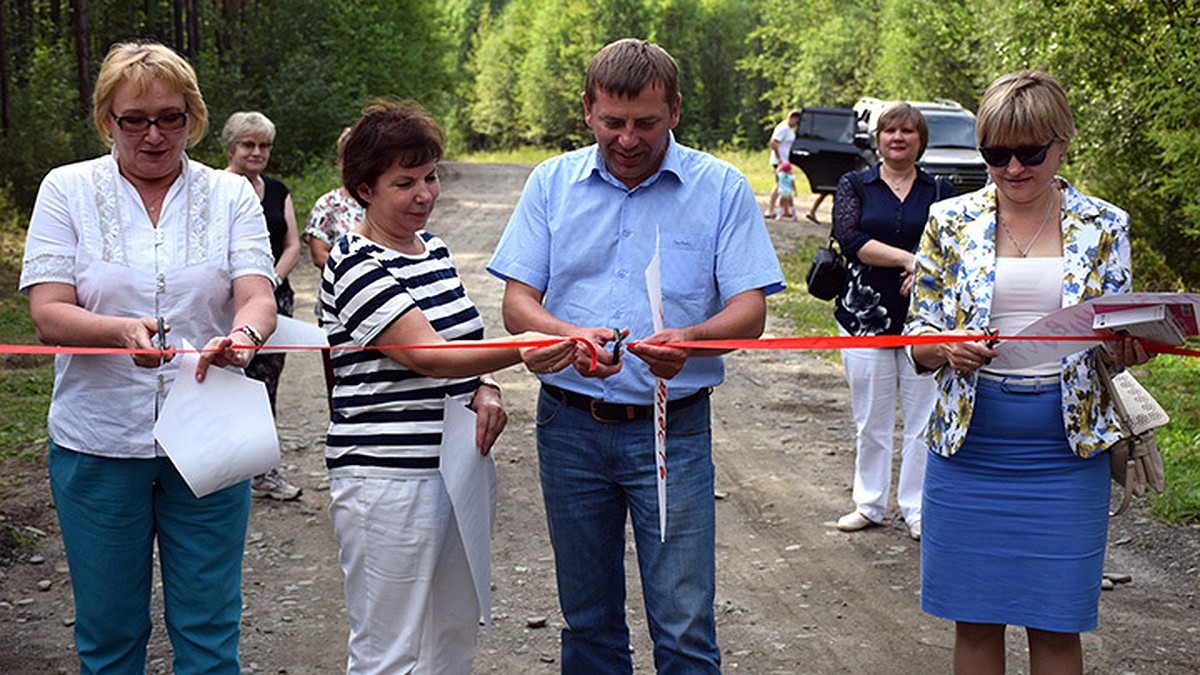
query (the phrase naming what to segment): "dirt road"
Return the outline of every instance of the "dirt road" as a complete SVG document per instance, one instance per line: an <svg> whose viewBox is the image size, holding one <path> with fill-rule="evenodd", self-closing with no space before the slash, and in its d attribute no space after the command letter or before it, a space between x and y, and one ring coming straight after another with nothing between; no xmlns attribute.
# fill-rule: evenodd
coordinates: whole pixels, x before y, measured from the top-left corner
<svg viewBox="0 0 1200 675"><path fill-rule="evenodd" d="M841 366L803 352L740 352L727 357L728 377L714 397L715 460L717 468L718 635L726 672L759 674L948 673L953 626L919 611L919 550L893 511L885 527L848 535L835 530L832 522L850 507L854 433ZM322 457L325 404L318 356L304 353L289 356L280 389L279 426L285 474L305 490L297 503L254 502L245 557L243 659L246 672L304 674L343 671L347 628L336 549L326 511L328 495ZM563 624L556 603L553 566L538 487L532 416L536 379L515 368L500 374L511 416L496 450L500 487L493 561L494 640L480 645L474 672L534 675L558 673L558 634ZM1132 574L1134 580L1102 595L1100 629L1083 637L1088 673L1195 674L1200 660L1200 528L1163 528L1138 510L1113 521L1107 570ZM66 673L78 670L72 650L70 585L41 460L12 460L0 465L0 532L0 673ZM430 228L448 241L469 293L480 307L492 335L503 335L499 318L500 284L483 269L521 189L529 167L449 164L443 168L443 194ZM629 613L637 671L654 672L636 578L630 576ZM298 318L310 320L317 274L308 266L295 273ZM778 249L789 248L798 235L826 235L815 225L770 224ZM151 646L150 672L170 672L170 649L157 622ZM1022 634L1009 630L1010 673L1027 672ZM790 329L773 317L767 332L787 336Z"/></svg>

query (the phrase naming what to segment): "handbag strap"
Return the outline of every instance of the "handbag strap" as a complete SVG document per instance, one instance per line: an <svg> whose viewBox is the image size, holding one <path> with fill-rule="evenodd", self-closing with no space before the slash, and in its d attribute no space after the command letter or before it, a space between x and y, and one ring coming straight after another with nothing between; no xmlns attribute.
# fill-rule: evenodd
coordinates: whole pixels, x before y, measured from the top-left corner
<svg viewBox="0 0 1200 675"><path fill-rule="evenodd" d="M1127 409L1120 397L1117 395L1115 386L1112 380L1112 376L1108 366L1104 359L1096 354L1095 359L1102 386L1108 394L1110 399L1113 403L1115 409L1121 426L1126 430L1132 430L1132 422Z"/></svg>

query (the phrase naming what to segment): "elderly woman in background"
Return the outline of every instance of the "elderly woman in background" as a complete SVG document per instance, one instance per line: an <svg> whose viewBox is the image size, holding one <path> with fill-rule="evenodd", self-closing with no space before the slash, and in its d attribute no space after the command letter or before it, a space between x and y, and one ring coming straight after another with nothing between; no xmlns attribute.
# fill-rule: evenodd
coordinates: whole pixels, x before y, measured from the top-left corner
<svg viewBox="0 0 1200 675"><path fill-rule="evenodd" d="M935 179L916 165L928 142L928 124L920 111L905 102L886 109L879 118L875 135L882 162L862 172L849 172L841 177L835 196L832 231L847 259L846 283L836 300L835 317L842 335L900 335L908 311L915 254L932 203L955 194L946 179ZM898 401L904 428L896 501L913 540L921 537L921 494L926 452L924 431L935 396L933 380L918 376L901 348L843 349L841 355L852 397L852 408L857 430L857 451L852 496L856 509L837 520L839 530L857 531L883 522L892 478L893 439Z"/></svg>
<svg viewBox="0 0 1200 675"><path fill-rule="evenodd" d="M249 181L262 206L268 230L274 262L275 288L274 293L277 313L289 317L293 315L294 293L287 278L299 260L300 246L292 198L286 185L279 180L262 175L269 161L276 130L272 121L260 112L235 112L227 119L221 138L227 154L227 171L243 176ZM273 414L276 410L277 389L285 358L285 354L257 354L246 368L246 376L264 382ZM275 468L268 472L254 477L250 483L253 497L289 500L299 497L301 489L289 483Z"/></svg>
<svg viewBox="0 0 1200 675"><path fill-rule="evenodd" d="M913 345L910 353L919 371L935 371L939 392L927 434L930 448L924 490L922 557L922 609L955 622L954 673L1004 673L1006 624L1026 626L1031 673L1072 674L1084 670L1079 632L1095 629L1108 524L1109 466L1106 449L1119 439L1119 427L1110 399L1102 394L1096 359L1111 359L1118 365L1146 362L1148 355L1137 341L1127 338L1111 350L1096 348L1040 363L1019 362L982 341ZM986 330L1011 335L1049 313L1093 298L1128 292L1131 288L1128 214L1104 201L1084 195L1056 174L1076 127L1061 84L1043 71L1023 71L999 77L986 91L978 108L977 139L994 184L935 206L918 255L908 334L985 335Z"/></svg>
<svg viewBox="0 0 1200 675"><path fill-rule="evenodd" d="M185 339L204 347L196 377L202 381L210 365L245 367L253 352L275 328L270 247L260 205L247 181L187 159L185 149L205 134L208 113L191 66L167 48L154 44L124 43L112 47L100 68L94 98L94 121L101 138L112 147L112 154L52 170L42 183L29 227L20 287L29 294L31 315L40 340L50 345L155 349L160 319L174 342ZM158 541L167 633L174 647L174 673L239 673L240 580L250 497L247 481L196 499L152 436L155 420L179 368L169 354L140 353L131 355L61 355L56 358L56 376L48 422L50 483L68 560L75 605L75 637L81 672L143 673L150 631L153 546Z"/></svg>
<svg viewBox="0 0 1200 675"><path fill-rule="evenodd" d="M325 461L330 472L331 517L340 549L350 625L348 673L470 673L480 616L463 547L438 466L446 397L468 404L477 414L475 442L485 455L507 422L498 387L485 374L524 361L533 372L555 372L573 363L576 347L570 341L537 349L494 348L409 350L347 349L482 339L483 320L464 290L445 243L424 229L440 193L437 169L444 142L442 129L424 109L412 103L380 99L369 104L345 141L342 172L344 186L365 209L365 218L335 243L321 285L322 314L334 354L335 385Z"/></svg>

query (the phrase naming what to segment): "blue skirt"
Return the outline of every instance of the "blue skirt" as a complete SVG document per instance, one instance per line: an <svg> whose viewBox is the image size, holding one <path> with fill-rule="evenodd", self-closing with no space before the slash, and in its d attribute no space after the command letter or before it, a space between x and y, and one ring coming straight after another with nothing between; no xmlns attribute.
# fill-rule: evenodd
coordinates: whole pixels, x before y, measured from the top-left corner
<svg viewBox="0 0 1200 675"><path fill-rule="evenodd" d="M929 614L956 621L1024 626L1049 631L1075 633L1096 628L1108 524L1109 463L1105 452L1084 460L1073 453L1065 437L1059 388L1033 393L1006 391L1000 383L980 379L972 421L960 450L951 457L929 454L924 485L921 552L922 570L921 607Z"/></svg>

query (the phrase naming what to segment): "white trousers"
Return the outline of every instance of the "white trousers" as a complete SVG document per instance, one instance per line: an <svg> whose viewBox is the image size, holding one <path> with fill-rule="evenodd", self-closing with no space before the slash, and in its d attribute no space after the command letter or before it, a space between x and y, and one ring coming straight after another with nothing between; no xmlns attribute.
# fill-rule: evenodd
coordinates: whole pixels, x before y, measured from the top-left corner
<svg viewBox="0 0 1200 675"><path fill-rule="evenodd" d="M345 577L345 593L350 625L348 674L468 675L471 670L480 615L469 568L448 495L437 469L412 471L414 478L331 477L331 518L340 549L340 561Z"/></svg>
<svg viewBox="0 0 1200 675"><path fill-rule="evenodd" d="M901 347L877 349L844 349L841 354L852 398L852 409L857 431L857 452L852 497L858 510L873 522L882 522L885 516L892 473L893 437L895 429L897 397L903 426L903 442L897 492L897 502L904 520L910 525L920 521L922 488L926 458L925 430L936 396L936 381L931 377L917 375Z"/></svg>

